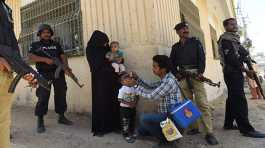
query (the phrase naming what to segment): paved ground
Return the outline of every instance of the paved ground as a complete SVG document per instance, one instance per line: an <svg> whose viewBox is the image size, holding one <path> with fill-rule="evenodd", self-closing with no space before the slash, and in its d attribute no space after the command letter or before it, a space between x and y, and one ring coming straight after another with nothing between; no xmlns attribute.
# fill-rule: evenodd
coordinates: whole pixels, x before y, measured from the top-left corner
<svg viewBox="0 0 265 148"><path fill-rule="evenodd" d="M118 133L114 133L106 135L102 138L93 137L90 132L91 122L91 118L89 115L71 114L67 115L75 122L74 126L70 127L58 125L56 120L57 116L51 110L46 118L47 133L43 134L36 134L35 127L36 120L33 114L33 109L25 107L14 107L13 112L13 119L12 128L14 139L12 140L13 148L125 148L151 148L156 142L145 140L146 141L139 140L133 144L127 144ZM238 131L224 131L222 128L224 116L224 105L225 99L221 98L212 103L215 107L214 114L214 122L216 135L221 143L217 146L208 146L205 142L202 135L192 136L186 136L186 134L177 146L181 148L229 148L265 148L265 139L255 139L242 137ZM252 123L257 129L265 131L265 100L249 100L249 116Z"/></svg>

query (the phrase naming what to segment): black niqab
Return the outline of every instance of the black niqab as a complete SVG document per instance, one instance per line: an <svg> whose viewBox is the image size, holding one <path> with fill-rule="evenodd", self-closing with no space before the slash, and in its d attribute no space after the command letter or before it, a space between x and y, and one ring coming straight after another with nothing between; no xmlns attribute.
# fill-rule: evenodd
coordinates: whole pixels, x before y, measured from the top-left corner
<svg viewBox="0 0 265 148"><path fill-rule="evenodd" d="M96 30L92 35L87 45L86 54L88 62L89 62L91 71L95 72L96 71L100 69L109 67L110 66L106 58L105 57L106 53L110 50L108 46L105 46L108 44L109 40L108 36L104 33L100 31Z"/></svg>
<svg viewBox="0 0 265 148"><path fill-rule="evenodd" d="M109 42L109 39L107 35L103 32L97 30L95 31L94 31L88 43L87 47L104 47L105 44Z"/></svg>
<svg viewBox="0 0 265 148"><path fill-rule="evenodd" d="M112 67L110 62L105 58L106 53L111 50L107 44L109 40L108 36L104 33L100 31L94 31L87 45L86 54L88 62L90 66L91 75L92 79L92 132L95 134L102 134L106 133L111 132L118 129L120 125L119 124L119 103L117 98L118 92L119 87L120 89L120 83L118 82L118 78Z"/></svg>

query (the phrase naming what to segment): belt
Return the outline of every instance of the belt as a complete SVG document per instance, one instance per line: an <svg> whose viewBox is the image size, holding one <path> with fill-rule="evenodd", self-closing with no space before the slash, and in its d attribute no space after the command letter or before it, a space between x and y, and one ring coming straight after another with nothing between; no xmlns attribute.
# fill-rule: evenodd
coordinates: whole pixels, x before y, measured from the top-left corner
<svg viewBox="0 0 265 148"><path fill-rule="evenodd" d="M181 71L185 71L194 73L198 73L199 70L197 65L180 65L182 66L178 66L177 69L177 70Z"/></svg>
<svg viewBox="0 0 265 148"><path fill-rule="evenodd" d="M180 66L180 67L186 70L187 69L198 69L198 66L196 65L184 65Z"/></svg>
<svg viewBox="0 0 265 148"><path fill-rule="evenodd" d="M182 66L177 66L177 70L185 70L183 71L187 70L191 70L196 69L198 70L198 66L196 65L180 65Z"/></svg>
<svg viewBox="0 0 265 148"><path fill-rule="evenodd" d="M198 69L186 69L185 71L197 74L198 73Z"/></svg>

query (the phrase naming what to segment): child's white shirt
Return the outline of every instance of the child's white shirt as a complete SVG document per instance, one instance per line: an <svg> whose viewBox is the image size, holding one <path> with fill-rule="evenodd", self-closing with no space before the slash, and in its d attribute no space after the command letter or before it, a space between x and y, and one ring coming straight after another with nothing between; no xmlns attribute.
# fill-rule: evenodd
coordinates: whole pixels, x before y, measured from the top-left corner
<svg viewBox="0 0 265 148"><path fill-rule="evenodd" d="M137 98L136 93L135 87L122 86L122 88L120 88L118 96L118 99L121 101L128 102L132 102L136 101ZM122 107L130 107L130 106L126 104L121 102L120 105Z"/></svg>

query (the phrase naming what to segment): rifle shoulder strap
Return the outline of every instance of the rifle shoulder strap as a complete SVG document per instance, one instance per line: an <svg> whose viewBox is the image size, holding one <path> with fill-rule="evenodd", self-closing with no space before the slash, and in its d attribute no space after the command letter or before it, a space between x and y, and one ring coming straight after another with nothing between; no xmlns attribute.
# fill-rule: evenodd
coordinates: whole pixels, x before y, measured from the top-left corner
<svg viewBox="0 0 265 148"><path fill-rule="evenodd" d="M175 80L177 85L179 89L181 94L184 98L185 99L187 99L187 97L183 90L183 88L182 88L176 78Z"/></svg>

